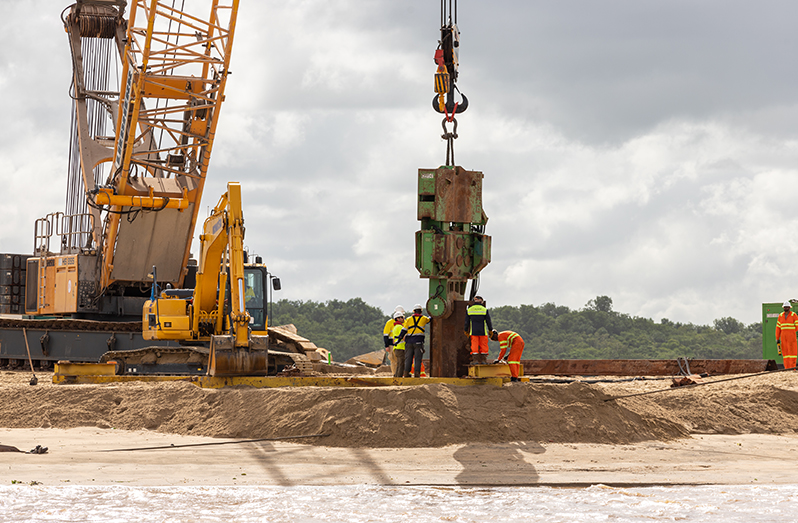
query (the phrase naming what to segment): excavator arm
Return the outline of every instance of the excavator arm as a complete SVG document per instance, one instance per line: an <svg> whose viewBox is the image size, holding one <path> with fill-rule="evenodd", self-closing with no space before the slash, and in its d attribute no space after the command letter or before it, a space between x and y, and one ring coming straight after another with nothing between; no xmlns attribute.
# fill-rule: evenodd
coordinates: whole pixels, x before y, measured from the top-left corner
<svg viewBox="0 0 798 523"><path fill-rule="evenodd" d="M230 283L230 321L235 347L248 347L249 315L246 310L245 299L244 251L243 246L244 231L240 184L232 181L228 186L228 191L222 196L203 226L203 232L200 236L200 254L193 306L198 314L194 313L192 331L199 332L199 316L213 317L215 321L214 333L219 334L224 333L224 300L228 278Z"/></svg>
<svg viewBox="0 0 798 523"><path fill-rule="evenodd" d="M209 376L265 375L268 371L268 336L252 335L250 328L250 316L245 307L244 224L240 183L231 182L205 222L200 237L200 255L196 277L196 285L192 294L183 289L168 289L145 303L143 313L144 339L169 339L193 344L210 342Z"/></svg>

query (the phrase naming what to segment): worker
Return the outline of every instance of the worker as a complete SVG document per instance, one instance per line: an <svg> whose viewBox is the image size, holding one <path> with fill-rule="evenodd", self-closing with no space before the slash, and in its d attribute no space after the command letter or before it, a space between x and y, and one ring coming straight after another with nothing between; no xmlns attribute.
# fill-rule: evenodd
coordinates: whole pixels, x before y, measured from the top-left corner
<svg viewBox="0 0 798 523"><path fill-rule="evenodd" d="M480 296L475 296L473 300L473 304L467 308L467 312L465 320L465 333L470 336L471 360L471 364L486 364L488 352L488 335L493 329L489 312L485 305L484 299Z"/></svg>
<svg viewBox="0 0 798 523"><path fill-rule="evenodd" d="M411 369L414 377L418 378L421 374L422 363L421 363L424 350L425 334L424 326L430 322L430 318L423 315L423 309L421 304L415 304L413 310L413 314L405 320L398 340L405 340L405 364L403 377L411 377Z"/></svg>
<svg viewBox="0 0 798 523"><path fill-rule="evenodd" d="M783 307L784 312L780 314L777 320L775 335L778 349L778 354L783 356L783 363L785 369L795 368L798 355L798 341L796 337L796 328L798 325L798 314L791 311L791 304L789 300L784 302Z"/></svg>
<svg viewBox="0 0 798 523"><path fill-rule="evenodd" d="M405 358L405 342L398 340L403 328L405 319L403 312L396 311L394 314L394 323L391 334L393 350L392 351L395 361L395 366L393 376L397 378L402 377L404 372Z"/></svg>
<svg viewBox="0 0 798 523"><path fill-rule="evenodd" d="M496 330L492 330L490 338L495 341L499 341L500 347L500 352L499 356L493 363L495 364L503 362L509 365L511 376L511 382L520 381L521 359L525 344L521 336L515 332L511 331L504 331L500 333ZM507 360L503 361L506 351L507 353Z"/></svg>
<svg viewBox="0 0 798 523"><path fill-rule="evenodd" d="M393 345L391 335L395 321L393 315L397 312L401 312L403 316L405 314L405 310L401 305L397 305L394 310L394 311L387 321L384 327L383 336L386 356L390 363L392 376L395 372L395 361L393 353ZM385 364L385 357L383 360L383 364Z"/></svg>

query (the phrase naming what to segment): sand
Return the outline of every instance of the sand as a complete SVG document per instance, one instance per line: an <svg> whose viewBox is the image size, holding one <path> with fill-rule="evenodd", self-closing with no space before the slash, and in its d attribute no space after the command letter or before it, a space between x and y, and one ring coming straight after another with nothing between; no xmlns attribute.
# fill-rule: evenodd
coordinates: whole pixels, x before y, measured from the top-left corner
<svg viewBox="0 0 798 523"><path fill-rule="evenodd" d="M157 485L192 484L306 484L577 485L603 483L613 485L743 483L798 483L792 459L798 438L798 373L783 372L611 401L611 397L670 388L667 380L601 383L514 383L499 387L462 387L434 384L415 387L251 389L206 390L187 383L76 385L52 385L50 375L39 374L39 385L29 386L30 373L0 371L0 444L28 450L38 444L51 448L47 455L0 453L8 469L0 475L0 484L13 480L22 482ZM304 435L329 434L312 439L142 451L104 452L100 450Z"/></svg>

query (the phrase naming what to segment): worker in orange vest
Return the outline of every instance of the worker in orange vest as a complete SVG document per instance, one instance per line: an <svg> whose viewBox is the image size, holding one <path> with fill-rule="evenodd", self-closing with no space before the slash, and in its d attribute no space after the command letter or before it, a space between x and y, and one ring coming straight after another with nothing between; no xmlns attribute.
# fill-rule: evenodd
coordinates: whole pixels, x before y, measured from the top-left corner
<svg viewBox="0 0 798 523"><path fill-rule="evenodd" d="M795 368L798 355L798 341L796 337L796 327L798 327L798 314L791 311L791 305L790 301L785 301L783 305L784 312L780 314L777 321L775 334L779 355L783 355L783 363L785 369Z"/></svg>
<svg viewBox="0 0 798 523"><path fill-rule="evenodd" d="M520 381L519 375L521 374L521 358L525 344L520 335L512 331L504 331L500 333L493 329L491 335L491 339L500 343L500 353L498 359L493 362L495 364L502 362L506 351L507 353L507 358L506 362L509 366L511 374L511 382Z"/></svg>

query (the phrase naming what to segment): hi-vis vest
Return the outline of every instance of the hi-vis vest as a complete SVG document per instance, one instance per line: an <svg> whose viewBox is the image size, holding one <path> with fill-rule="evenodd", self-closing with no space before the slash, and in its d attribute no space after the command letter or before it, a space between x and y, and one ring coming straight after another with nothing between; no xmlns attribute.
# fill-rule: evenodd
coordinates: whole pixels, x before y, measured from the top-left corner
<svg viewBox="0 0 798 523"><path fill-rule="evenodd" d="M414 314L406 319L403 326L404 335L402 335L403 339L408 343L423 343L425 335L425 331L424 326L428 324L430 320L429 317Z"/></svg>
<svg viewBox="0 0 798 523"><path fill-rule="evenodd" d="M506 339L502 340L501 338L499 339L500 345L500 350L504 351L505 350L509 351L511 347L514 340L520 337L516 332L510 332Z"/></svg>
<svg viewBox="0 0 798 523"><path fill-rule="evenodd" d="M482 316L482 333L476 335L488 335L488 330L487 323L485 319L487 312L487 308L482 305L475 304L467 308L467 315L470 317L478 316ZM478 324L478 320L472 318L468 318L467 321L469 320L469 334L474 335L474 328L475 324Z"/></svg>
<svg viewBox="0 0 798 523"><path fill-rule="evenodd" d="M403 328L403 323L396 323L392 329L391 337L394 342L394 350L405 350L405 342L403 339L400 343L396 343Z"/></svg>
<svg viewBox="0 0 798 523"><path fill-rule="evenodd" d="M796 325L798 322L798 314L791 311L787 313L781 313L777 319L776 330L776 338L780 339L783 331L788 331L785 333L791 333L794 338L796 331Z"/></svg>
<svg viewBox="0 0 798 523"><path fill-rule="evenodd" d="M509 356L513 343L517 340L523 341L521 337L517 333L510 331L507 331L499 333L500 357L504 356L506 353L509 358ZM521 365L520 357L518 361L511 361L508 359L508 364L514 364Z"/></svg>

